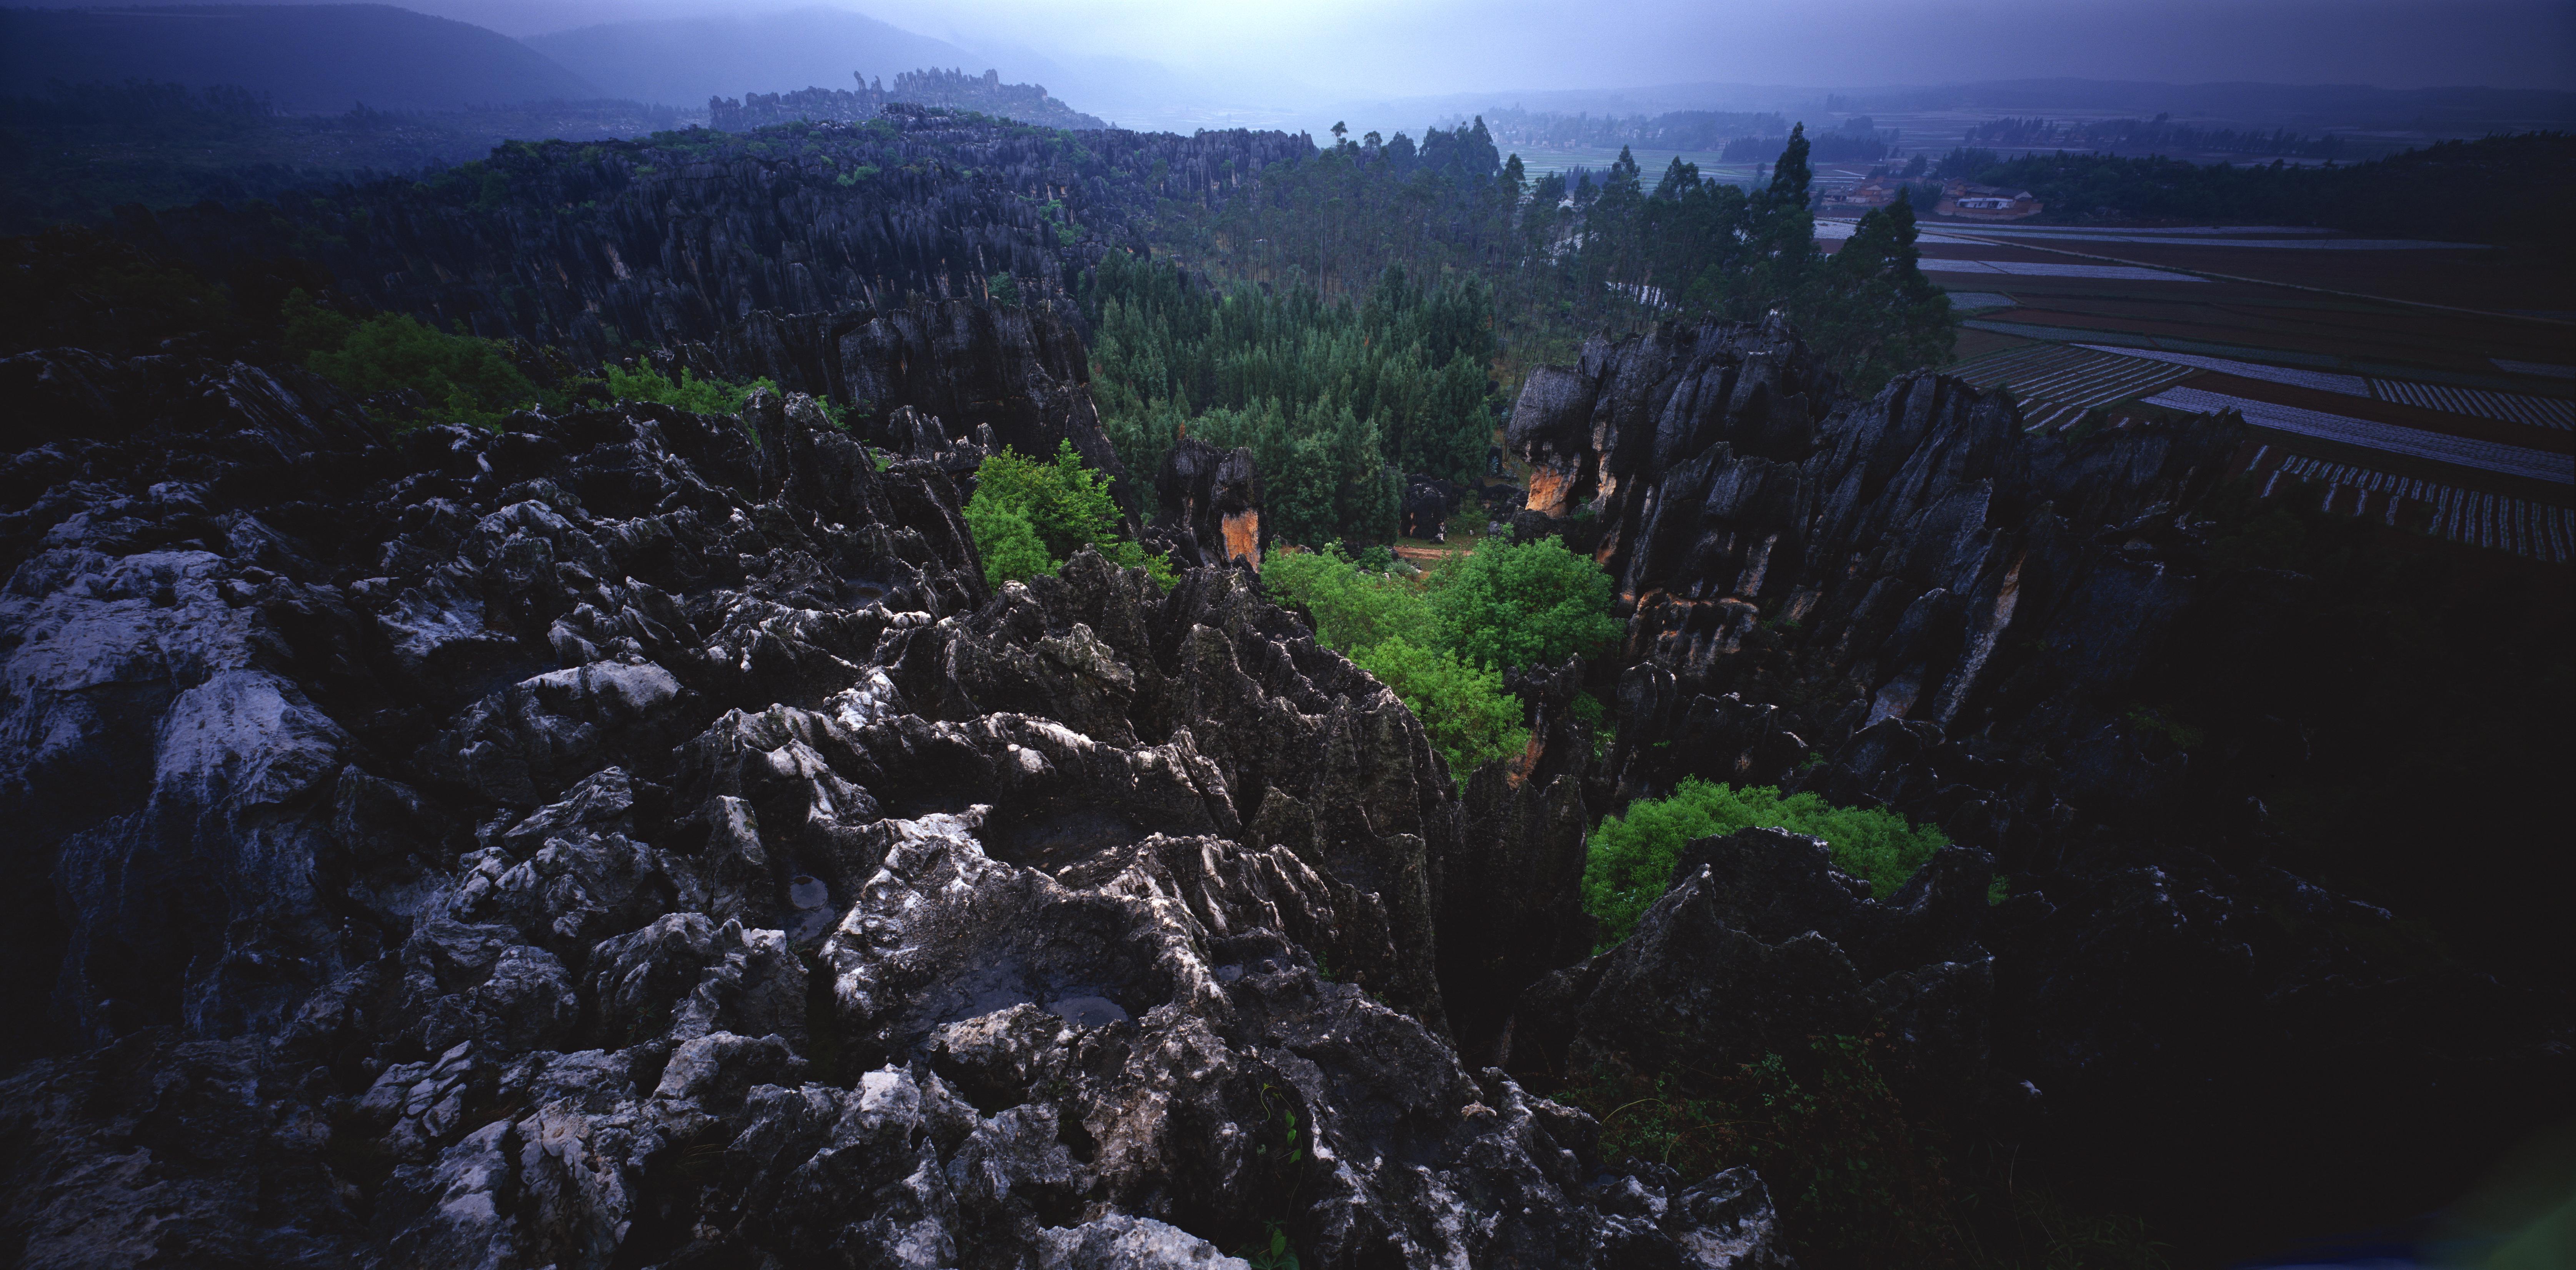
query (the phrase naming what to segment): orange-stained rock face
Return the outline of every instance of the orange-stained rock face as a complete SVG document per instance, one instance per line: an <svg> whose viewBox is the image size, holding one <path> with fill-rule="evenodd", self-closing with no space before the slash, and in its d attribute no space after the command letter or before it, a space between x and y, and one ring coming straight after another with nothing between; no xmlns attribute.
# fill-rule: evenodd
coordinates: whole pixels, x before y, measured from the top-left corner
<svg viewBox="0 0 2576 1270"><path fill-rule="evenodd" d="M1226 558L1245 560L1258 572L1260 565L1259 551L1260 517L1258 510L1246 510L1225 516L1222 524L1223 548Z"/></svg>
<svg viewBox="0 0 2576 1270"><path fill-rule="evenodd" d="M1552 465L1533 466L1530 478L1526 508L1553 516L1565 515L1574 480L1573 470L1560 470Z"/></svg>

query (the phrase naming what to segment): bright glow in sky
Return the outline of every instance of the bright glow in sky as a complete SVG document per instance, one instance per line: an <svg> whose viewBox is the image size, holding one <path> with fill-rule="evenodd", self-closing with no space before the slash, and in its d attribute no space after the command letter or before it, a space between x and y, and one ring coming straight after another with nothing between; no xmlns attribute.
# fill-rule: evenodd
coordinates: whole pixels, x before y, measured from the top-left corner
<svg viewBox="0 0 2576 1270"><path fill-rule="evenodd" d="M2562 0L1554 0L1332 0L1178 3L1173 0L879 0L859 7L899 27L964 44L1021 44L1067 56L1121 56L1161 61L1182 72L1378 96L1521 88L1602 88L1688 82L1864 86L2008 78L2070 77L2195 82L2234 80L2421 86L2576 87L2576 5Z"/></svg>
<svg viewBox="0 0 2576 1270"><path fill-rule="evenodd" d="M520 37L622 20L835 7L951 43L982 65L1101 98L1308 105L1437 95L1713 83L1840 88L2064 77L2102 80L2576 89L2576 0L1295 0L390 0ZM130 0L50 0L81 5Z"/></svg>

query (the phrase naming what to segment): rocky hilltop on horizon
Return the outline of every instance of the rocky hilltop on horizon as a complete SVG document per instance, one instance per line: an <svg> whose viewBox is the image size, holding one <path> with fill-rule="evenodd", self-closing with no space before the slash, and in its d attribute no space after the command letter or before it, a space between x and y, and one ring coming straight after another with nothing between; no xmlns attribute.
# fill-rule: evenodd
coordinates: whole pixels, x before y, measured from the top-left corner
<svg viewBox="0 0 2576 1270"><path fill-rule="evenodd" d="M854 91L814 87L787 92L747 93L740 100L719 96L709 100L710 126L725 131L739 131L800 120L861 122L878 117L889 103L898 103L966 110L1033 125L1074 130L1104 130L1107 122L1074 109L1050 95L1041 84L1002 84L998 72L989 69L979 78L954 69L901 72L890 90L881 77L872 84L866 75L853 73L858 85Z"/></svg>

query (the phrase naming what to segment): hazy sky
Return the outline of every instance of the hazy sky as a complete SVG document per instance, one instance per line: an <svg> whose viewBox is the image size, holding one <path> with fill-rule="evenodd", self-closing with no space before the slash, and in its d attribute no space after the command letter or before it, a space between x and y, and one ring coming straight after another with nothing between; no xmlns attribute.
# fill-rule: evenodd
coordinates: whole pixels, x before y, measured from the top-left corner
<svg viewBox="0 0 2576 1270"><path fill-rule="evenodd" d="M1298 80L1327 90L1376 94L1538 87L1593 88L1693 81L1818 85L1862 85L2055 76L2179 81L2246 80L2421 86L2576 87L2576 0L1737 0L1394 0L1305 0L1299 3L1176 4L1170 0L884 0L865 7L883 20L940 38L1017 37L1048 30L1065 50L1149 57L1188 70Z"/></svg>
<svg viewBox="0 0 2576 1270"><path fill-rule="evenodd" d="M1519 89L1612 88L1691 82L1857 87L2057 76L2127 80L2366 84L2392 88L2465 85L2576 89L2576 0L1296 0L392 0L518 36L625 18L768 11L830 4L977 51L1013 49L1062 64L1115 57L1159 62L1198 86L1243 100L1396 97Z"/></svg>

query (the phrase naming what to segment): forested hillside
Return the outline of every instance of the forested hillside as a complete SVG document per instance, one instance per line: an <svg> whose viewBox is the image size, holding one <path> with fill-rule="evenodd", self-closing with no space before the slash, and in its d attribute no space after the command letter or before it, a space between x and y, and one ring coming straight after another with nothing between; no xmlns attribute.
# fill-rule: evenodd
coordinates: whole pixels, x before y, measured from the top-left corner
<svg viewBox="0 0 2576 1270"><path fill-rule="evenodd" d="M1414 157L1391 145L1341 139L1310 162L1264 170L1259 181L1175 238L1177 249L1220 273L1262 281L1308 280L1330 295L1365 286L1391 265L1424 277L1450 271L1479 274L1493 282L1502 343L1523 358L1568 351L1576 332L1700 314L1754 319L1776 309L1794 319L1828 363L1866 389L1897 371L1946 358L1950 331L1946 300L1915 268L1911 211L1873 212L1858 251L1829 259L1814 246L1807 139L1795 128L1766 187L1750 193L1709 179L1678 158L1660 174L1644 174L1625 150L1601 180L1528 179L1516 157L1501 159L1484 127L1453 133L1429 130Z"/></svg>
<svg viewBox="0 0 2576 1270"><path fill-rule="evenodd" d="M1277 532L1296 542L1383 542L1394 537L1399 472L1463 478L1482 470L1501 405L1488 371L1496 352L1490 286L1472 274L1425 288L1392 265L1365 293L1326 303L1311 285L1266 293L1245 283L1221 290L1196 284L1173 267L1111 252L1083 295L1094 326L1093 390L1113 442L1131 471L1159 471L1165 452L1184 434L1224 448L1249 446L1269 479L1266 500Z"/></svg>
<svg viewBox="0 0 2576 1270"><path fill-rule="evenodd" d="M2531 132L2438 144L2355 165L2197 164L2174 159L2063 152L2007 158L1991 149L1958 148L1936 163L1935 174L2030 191L2051 208L2051 219L2072 221L2136 219L2323 226L2361 233L2529 247L2562 256L2572 250L2560 214L2576 191L2576 132Z"/></svg>
<svg viewBox="0 0 2576 1270"><path fill-rule="evenodd" d="M1184 430L1261 452L1292 540L1386 541L1404 473L1464 476L1481 465L1520 367L1569 352L1586 332L1681 317L1791 315L1828 363L1862 389L1947 355L1951 326L1943 299L1914 266L1910 212L1878 212L1834 258L1815 249L1802 135L1793 134L1769 187L1749 195L1678 162L1651 181L1624 157L1601 181L1527 180L1482 129L1428 130L1419 146L1340 140L1322 151L1285 134L1064 132L942 110L895 107L864 124L800 123L733 135L701 128L628 141L519 143L420 181L376 181L267 204L168 211L133 227L145 245L228 285L253 321L274 323L287 293L302 289L351 314L398 312L483 337L520 339L583 366L646 348L713 339L750 309L823 314L926 296L997 295L1025 305L1080 304L1111 435L1135 472L1148 473ZM743 371L822 389L771 358Z"/></svg>
<svg viewBox="0 0 2576 1270"><path fill-rule="evenodd" d="M880 76L873 83L865 74L855 74L856 90L810 87L782 93L747 93L740 101L718 95L709 101L710 126L727 131L745 131L758 127L798 121L864 122L877 116L888 103L954 108L1044 127L1095 131L1107 126L1100 118L1081 113L1052 97L1042 85L1004 83L994 70L975 77L958 70L931 69L898 73L890 89Z"/></svg>

